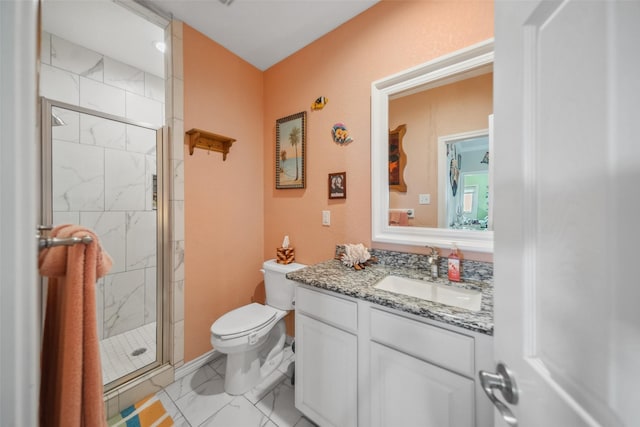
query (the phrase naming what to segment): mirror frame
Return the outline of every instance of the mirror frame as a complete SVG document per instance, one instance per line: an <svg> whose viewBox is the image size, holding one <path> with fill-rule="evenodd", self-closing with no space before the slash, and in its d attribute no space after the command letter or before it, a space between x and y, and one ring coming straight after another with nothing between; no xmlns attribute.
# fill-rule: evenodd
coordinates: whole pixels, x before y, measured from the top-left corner
<svg viewBox="0 0 640 427"><path fill-rule="evenodd" d="M493 230L484 231L447 229L420 227L406 227L390 226L388 222L389 202L389 193L388 170L389 100L479 75L484 74L493 67L494 55L494 40L490 39L463 49L459 50L385 78L373 82L371 88L371 174L372 242L419 246L449 247L454 241L459 249L493 253ZM490 213L494 205L490 202ZM490 147L492 137L490 129Z"/></svg>

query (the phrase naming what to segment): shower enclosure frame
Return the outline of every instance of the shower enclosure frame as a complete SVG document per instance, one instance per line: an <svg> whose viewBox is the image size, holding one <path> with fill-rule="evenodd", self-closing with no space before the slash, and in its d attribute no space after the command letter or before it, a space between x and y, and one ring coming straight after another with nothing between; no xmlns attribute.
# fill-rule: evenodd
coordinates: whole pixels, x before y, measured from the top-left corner
<svg viewBox="0 0 640 427"><path fill-rule="evenodd" d="M40 173L39 179L41 198L40 202L41 224L50 226L53 221L53 204L52 147L53 143L52 126L52 109L55 107L114 121L128 125L132 125L156 131L156 171L157 179L156 240L156 357L154 362L120 377L104 386L104 393L109 392L138 377L170 363L170 292L168 284L170 263L169 196L169 135L168 126L159 127L75 105L40 97L40 110L41 114ZM40 296L41 318L39 324L43 325L45 278L41 278Z"/></svg>

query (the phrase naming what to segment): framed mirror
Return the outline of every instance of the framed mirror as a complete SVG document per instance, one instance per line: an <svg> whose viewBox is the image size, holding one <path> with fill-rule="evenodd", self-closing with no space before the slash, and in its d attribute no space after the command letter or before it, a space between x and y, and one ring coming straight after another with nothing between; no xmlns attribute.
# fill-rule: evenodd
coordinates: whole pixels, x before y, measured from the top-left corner
<svg viewBox="0 0 640 427"><path fill-rule="evenodd" d="M371 95L372 103L372 242L421 246L428 245L447 247L454 241L460 249L481 252L493 252L492 209L492 137L492 93L494 45L491 39L433 60L372 83ZM403 144L406 160L403 176L404 189L399 189L390 182L390 132L404 123ZM447 99L446 103L417 108L407 108L427 94L432 99ZM488 100L479 100L473 97L477 86ZM454 118L445 122L441 117L445 113ZM468 110L471 105L478 105L471 115ZM407 215L409 219L397 220L398 215ZM397 114L402 108L410 113ZM476 160L482 149L481 158Z"/></svg>

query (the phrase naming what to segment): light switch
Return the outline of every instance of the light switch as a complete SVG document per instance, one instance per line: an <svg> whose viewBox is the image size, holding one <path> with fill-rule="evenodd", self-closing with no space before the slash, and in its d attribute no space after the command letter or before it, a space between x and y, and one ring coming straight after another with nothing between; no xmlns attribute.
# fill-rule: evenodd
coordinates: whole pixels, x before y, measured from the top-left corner
<svg viewBox="0 0 640 427"><path fill-rule="evenodd" d="M328 210L323 210L322 213L322 225L327 226L331 225L330 224L330 211Z"/></svg>
<svg viewBox="0 0 640 427"><path fill-rule="evenodd" d="M419 204L424 205L430 204L430 194L419 194Z"/></svg>

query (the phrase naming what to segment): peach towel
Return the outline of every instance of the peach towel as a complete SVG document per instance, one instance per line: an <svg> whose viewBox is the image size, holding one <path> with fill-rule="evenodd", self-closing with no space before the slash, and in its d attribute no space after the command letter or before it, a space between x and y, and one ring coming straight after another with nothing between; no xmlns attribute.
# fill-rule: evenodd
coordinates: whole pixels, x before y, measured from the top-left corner
<svg viewBox="0 0 640 427"><path fill-rule="evenodd" d="M389 225L394 225L405 226L409 225L408 220L408 215L406 211L393 210L395 211L389 211Z"/></svg>
<svg viewBox="0 0 640 427"><path fill-rule="evenodd" d="M112 259L101 247L95 233L86 228L73 225L61 225L52 230L51 237L65 238L91 236L94 242L88 244L79 243L72 246L59 246L42 250L39 255L39 266L40 274L49 278L41 359L40 410L40 426L50 426L89 427L106 426L99 344L97 331L95 286L97 278L104 276L111 269Z"/></svg>

